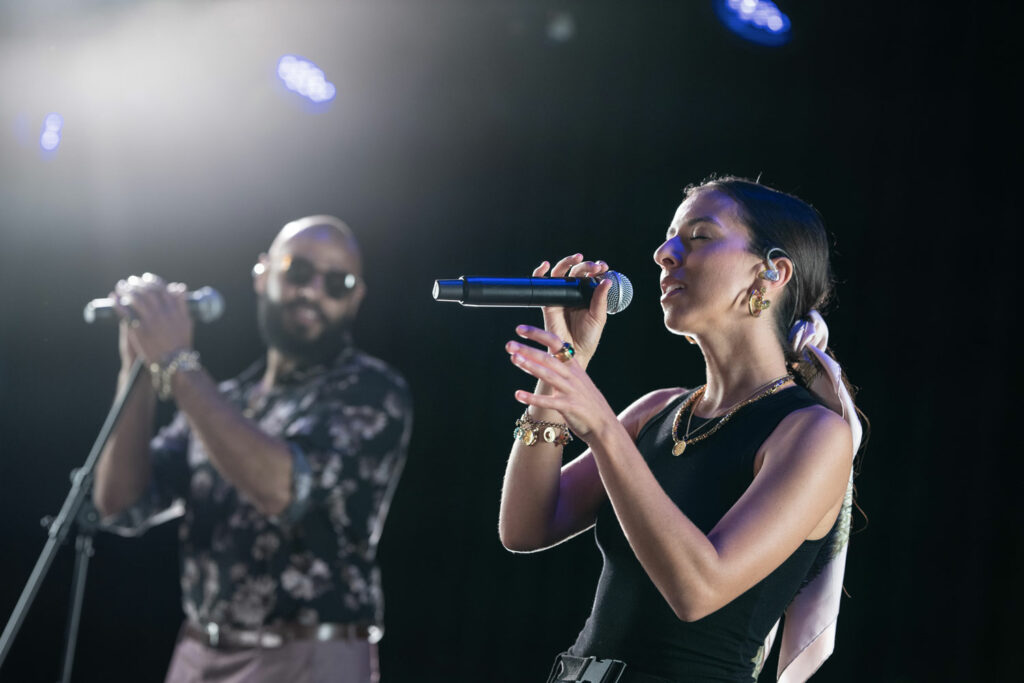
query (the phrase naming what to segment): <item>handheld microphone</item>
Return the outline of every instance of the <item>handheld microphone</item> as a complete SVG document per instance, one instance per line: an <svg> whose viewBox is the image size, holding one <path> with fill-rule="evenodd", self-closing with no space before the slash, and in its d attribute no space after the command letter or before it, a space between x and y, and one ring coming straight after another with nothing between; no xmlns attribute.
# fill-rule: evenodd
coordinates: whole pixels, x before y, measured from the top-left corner
<svg viewBox="0 0 1024 683"><path fill-rule="evenodd" d="M213 288L207 286L186 294L188 307L191 314L198 321L208 323L218 319L224 312L225 304L222 296ZM119 320L114 304L114 300L109 298L99 298L87 303L83 312L83 316L86 323L92 323L98 320L110 320L115 321ZM120 303L127 306L127 299L123 299Z"/></svg>
<svg viewBox="0 0 1024 683"><path fill-rule="evenodd" d="M550 306L587 307L598 284L606 278L612 281L607 304L609 314L615 314L625 309L632 300L633 292L632 284L623 274L613 271L609 271L601 276L580 278L569 277L559 278L505 278L465 277L435 280L432 293L434 299L438 301L455 301L467 306L496 307L531 307Z"/></svg>

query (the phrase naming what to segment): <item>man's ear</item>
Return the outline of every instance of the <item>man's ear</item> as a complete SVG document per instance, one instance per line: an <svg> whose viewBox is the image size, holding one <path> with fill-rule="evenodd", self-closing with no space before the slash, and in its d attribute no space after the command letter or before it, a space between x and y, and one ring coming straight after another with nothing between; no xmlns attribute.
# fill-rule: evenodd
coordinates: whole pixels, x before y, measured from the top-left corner
<svg viewBox="0 0 1024 683"><path fill-rule="evenodd" d="M366 287L365 282L360 276L357 286L350 297L349 306L353 318L358 312L359 308L366 293Z"/></svg>
<svg viewBox="0 0 1024 683"><path fill-rule="evenodd" d="M253 288L256 293L261 296L265 294L268 275L269 263L269 258L268 254L264 252L259 255L257 263L253 267L252 271L253 283Z"/></svg>

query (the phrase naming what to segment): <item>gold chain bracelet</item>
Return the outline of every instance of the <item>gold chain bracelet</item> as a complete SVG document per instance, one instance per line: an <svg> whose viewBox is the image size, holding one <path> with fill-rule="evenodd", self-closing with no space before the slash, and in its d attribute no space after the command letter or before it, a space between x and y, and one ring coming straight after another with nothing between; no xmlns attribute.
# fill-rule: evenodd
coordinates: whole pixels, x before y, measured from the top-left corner
<svg viewBox="0 0 1024 683"><path fill-rule="evenodd" d="M174 374L179 371L195 371L201 369L198 351L182 349L171 354L170 358L163 363L155 362L149 366L154 389L161 400L168 400L172 394L171 380Z"/></svg>
<svg viewBox="0 0 1024 683"><path fill-rule="evenodd" d="M534 420L528 415L528 408L517 421L513 436L527 446L532 446L542 441L558 446L564 446L574 440L566 423L556 423Z"/></svg>

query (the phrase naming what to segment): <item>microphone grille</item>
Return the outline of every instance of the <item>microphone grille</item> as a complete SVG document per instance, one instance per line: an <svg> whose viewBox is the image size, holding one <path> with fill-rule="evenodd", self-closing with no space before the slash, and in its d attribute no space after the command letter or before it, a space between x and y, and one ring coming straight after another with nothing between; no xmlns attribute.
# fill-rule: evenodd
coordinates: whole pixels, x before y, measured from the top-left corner
<svg viewBox="0 0 1024 683"><path fill-rule="evenodd" d="M220 318L224 311L225 307L224 299L219 292L211 287L207 286L196 291L193 296L195 303L195 315L202 323L208 323Z"/></svg>
<svg viewBox="0 0 1024 683"><path fill-rule="evenodd" d="M633 288L631 283L628 278L619 272L613 271L609 271L604 277L612 280L612 286L608 293L607 310L608 314L614 314L622 311L630 304L633 297Z"/></svg>
<svg viewBox="0 0 1024 683"><path fill-rule="evenodd" d="M94 323L97 318L96 307L98 302L102 302L102 299L94 299L86 304L83 311L83 316L86 323L90 324Z"/></svg>

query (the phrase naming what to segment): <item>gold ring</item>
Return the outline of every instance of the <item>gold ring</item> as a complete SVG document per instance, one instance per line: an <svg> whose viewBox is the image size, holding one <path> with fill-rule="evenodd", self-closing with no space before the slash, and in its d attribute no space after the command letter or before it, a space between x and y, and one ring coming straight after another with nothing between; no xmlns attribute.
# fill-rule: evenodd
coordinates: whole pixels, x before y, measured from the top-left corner
<svg viewBox="0 0 1024 683"><path fill-rule="evenodd" d="M575 354L575 350L572 345L567 342L564 342L561 349L552 355L563 363L571 361Z"/></svg>

